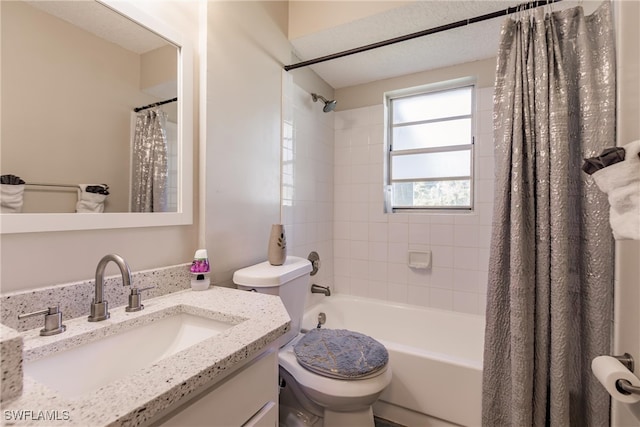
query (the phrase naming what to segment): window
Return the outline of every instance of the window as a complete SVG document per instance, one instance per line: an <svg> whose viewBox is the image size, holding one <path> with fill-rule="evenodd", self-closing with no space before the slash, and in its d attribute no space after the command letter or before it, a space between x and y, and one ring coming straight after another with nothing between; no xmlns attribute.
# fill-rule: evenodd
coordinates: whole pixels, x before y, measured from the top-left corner
<svg viewBox="0 0 640 427"><path fill-rule="evenodd" d="M473 114L474 85L467 85L448 89L417 92L400 96L387 95L388 131L387 184L387 211L418 209L471 209L473 205Z"/></svg>

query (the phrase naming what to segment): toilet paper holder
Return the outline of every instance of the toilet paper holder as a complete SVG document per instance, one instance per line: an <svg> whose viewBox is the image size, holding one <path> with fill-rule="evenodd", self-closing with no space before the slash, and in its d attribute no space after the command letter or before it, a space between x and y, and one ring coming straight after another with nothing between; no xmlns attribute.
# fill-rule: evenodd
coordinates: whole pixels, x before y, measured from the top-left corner
<svg viewBox="0 0 640 427"><path fill-rule="evenodd" d="M616 388L620 393L628 395L635 394L640 394L640 387L633 386L627 379L618 379L616 382ZM633 357L628 353L624 353L624 355L618 356L612 356L623 364L629 371L634 372L635 365Z"/></svg>
<svg viewBox="0 0 640 427"><path fill-rule="evenodd" d="M627 353L622 354L624 355L616 356L611 356L616 359L624 365L629 371L634 372L635 366L634 360L631 354Z"/></svg>

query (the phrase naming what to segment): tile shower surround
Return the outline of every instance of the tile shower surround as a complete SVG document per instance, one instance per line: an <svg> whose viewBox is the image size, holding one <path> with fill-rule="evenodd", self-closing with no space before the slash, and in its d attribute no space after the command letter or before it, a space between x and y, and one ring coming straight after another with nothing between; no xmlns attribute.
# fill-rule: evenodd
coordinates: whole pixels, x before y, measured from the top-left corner
<svg viewBox="0 0 640 427"><path fill-rule="evenodd" d="M36 311L58 304L65 320L89 315L90 306L95 294L95 279L94 279L41 288L30 291L19 291L0 295L0 323L21 332L35 328L41 328L44 323L43 317L39 316L18 320L18 314ZM154 286L154 288L142 292L142 301L159 296L183 290L190 288L191 277L189 270L191 263L136 272L132 272L132 286L139 288ZM113 308L127 305L131 287L123 287L120 273L116 275L106 277L104 283L104 298L109 304L109 308Z"/></svg>
<svg viewBox="0 0 640 427"><path fill-rule="evenodd" d="M333 271L333 241L334 181L333 169L334 155L334 113L323 113L321 102L313 103L311 94L293 83L291 74L284 72L284 86L282 160L282 220L285 225L289 254L306 258L311 251L319 252L321 264L318 274L312 277L312 283L334 288ZM324 296L308 293L307 303L312 304Z"/></svg>
<svg viewBox="0 0 640 427"><path fill-rule="evenodd" d="M385 214L383 208L384 113L382 105L335 112L334 188L334 289L340 293L476 314L484 314L493 204L494 161L492 127L492 109L493 87L476 89L478 104L476 125L475 156L475 209L472 213L444 214L403 213ZM407 266L408 250L430 250L432 254L432 268L427 270L412 269Z"/></svg>

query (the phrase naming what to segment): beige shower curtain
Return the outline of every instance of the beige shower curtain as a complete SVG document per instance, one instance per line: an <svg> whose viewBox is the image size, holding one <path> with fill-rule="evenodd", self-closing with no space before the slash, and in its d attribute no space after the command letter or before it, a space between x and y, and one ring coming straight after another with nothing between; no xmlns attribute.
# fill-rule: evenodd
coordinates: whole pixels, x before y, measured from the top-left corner
<svg viewBox="0 0 640 427"><path fill-rule="evenodd" d="M590 372L590 362L595 356L610 353L613 289L613 242L608 223L607 197L597 189L589 176L581 171L582 160L615 145L615 56L610 4L606 1L591 15L585 17L581 7L550 13L541 7L525 17L508 18L503 25L498 58L494 107L494 128L496 163L495 206L487 302L483 389L483 426L608 426L610 397Z"/></svg>

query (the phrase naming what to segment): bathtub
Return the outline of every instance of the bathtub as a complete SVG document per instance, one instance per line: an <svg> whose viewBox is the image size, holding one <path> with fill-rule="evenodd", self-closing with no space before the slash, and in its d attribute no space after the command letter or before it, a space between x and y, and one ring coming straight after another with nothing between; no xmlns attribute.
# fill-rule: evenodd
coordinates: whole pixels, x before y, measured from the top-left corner
<svg viewBox="0 0 640 427"><path fill-rule="evenodd" d="M322 327L353 330L371 336L385 345L389 352L393 380L374 407L374 414L407 426L436 426L455 425L476 426L481 424L481 392L482 360L484 337L484 316L473 315L337 294L323 298L321 302L306 309L302 326L306 330L317 326L319 312L326 313L326 322Z"/></svg>

